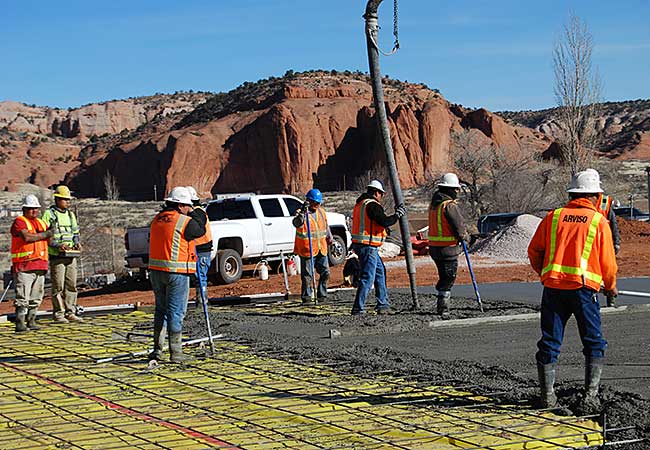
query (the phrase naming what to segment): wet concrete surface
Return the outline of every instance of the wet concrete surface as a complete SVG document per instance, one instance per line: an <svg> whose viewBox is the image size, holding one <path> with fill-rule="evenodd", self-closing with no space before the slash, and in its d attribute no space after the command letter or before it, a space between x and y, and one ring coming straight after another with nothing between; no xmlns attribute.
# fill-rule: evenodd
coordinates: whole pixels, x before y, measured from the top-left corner
<svg viewBox="0 0 650 450"><path fill-rule="evenodd" d="M539 321L535 316L526 320L457 326L453 320L438 328L430 325L442 323L440 317L435 314L435 297L424 294L420 296L421 310L410 311L411 299L408 293L391 290L392 315L376 315L371 311L376 301L370 297L367 306L369 313L364 316L349 316L355 291L331 293L324 305L335 313L325 315L319 307L306 308L294 303L275 305L273 315L268 307L243 306L235 308L211 307L211 320L219 332L229 337L248 340L256 352L280 352L295 360L321 360L349 362L353 372L366 374L389 369L399 375L416 377L431 382L442 382L457 386L474 386L472 390L479 393L493 393L500 400L523 402L531 407L535 406L538 393L534 355L540 334ZM607 427L634 426L633 430L621 432L615 438L624 439L650 435L650 336L647 331L650 320L650 311L624 311L619 313L603 314L603 334L609 342L600 396L601 408L584 408L581 401L584 359L575 321L571 319L568 325L559 365L557 390L561 405L577 415L607 413ZM481 313L474 298L455 298L450 319L462 319L537 313L537 305L490 299L484 301L485 312ZM201 310L188 312L185 327L192 338L205 335ZM634 449L649 448L650 442L625 446ZM341 335L332 339L330 330L337 330Z"/></svg>

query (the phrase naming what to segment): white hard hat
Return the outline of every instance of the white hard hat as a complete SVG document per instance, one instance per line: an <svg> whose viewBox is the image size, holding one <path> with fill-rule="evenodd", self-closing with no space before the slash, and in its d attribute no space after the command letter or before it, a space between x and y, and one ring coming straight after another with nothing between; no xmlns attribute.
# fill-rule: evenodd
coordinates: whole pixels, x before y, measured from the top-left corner
<svg viewBox="0 0 650 450"><path fill-rule="evenodd" d="M447 173L442 176L437 185L439 187L461 188L458 177L456 174L452 173Z"/></svg>
<svg viewBox="0 0 650 450"><path fill-rule="evenodd" d="M191 196L191 200L194 201L199 201L200 199L197 192L193 186L187 186L187 188Z"/></svg>
<svg viewBox="0 0 650 450"><path fill-rule="evenodd" d="M592 169L588 169L577 173L572 177L570 185L566 192L570 193L599 193L603 192L598 172Z"/></svg>
<svg viewBox="0 0 650 450"><path fill-rule="evenodd" d="M187 187L180 186L172 189L168 197L164 199L166 202L170 202L188 205L191 206L192 204L192 197L190 192Z"/></svg>
<svg viewBox="0 0 650 450"><path fill-rule="evenodd" d="M367 188L371 188L379 191L383 193L385 193L385 191L382 184L379 180L372 180L367 186Z"/></svg>
<svg viewBox="0 0 650 450"><path fill-rule="evenodd" d="M35 195L31 194L28 194L24 199L22 206L22 208L39 208L41 207L40 203L38 199Z"/></svg>

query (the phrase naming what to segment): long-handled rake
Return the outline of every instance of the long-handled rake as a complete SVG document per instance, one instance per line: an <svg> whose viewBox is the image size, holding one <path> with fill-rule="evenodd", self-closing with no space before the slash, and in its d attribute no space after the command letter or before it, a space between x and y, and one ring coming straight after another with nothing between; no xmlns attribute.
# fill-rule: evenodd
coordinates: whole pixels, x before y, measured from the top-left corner
<svg viewBox="0 0 650 450"><path fill-rule="evenodd" d="M470 259L468 250L465 242L461 240L462 247L464 252L470 273L473 286L477 301L481 312L483 312L483 307L481 299L476 280L472 265Z"/></svg>

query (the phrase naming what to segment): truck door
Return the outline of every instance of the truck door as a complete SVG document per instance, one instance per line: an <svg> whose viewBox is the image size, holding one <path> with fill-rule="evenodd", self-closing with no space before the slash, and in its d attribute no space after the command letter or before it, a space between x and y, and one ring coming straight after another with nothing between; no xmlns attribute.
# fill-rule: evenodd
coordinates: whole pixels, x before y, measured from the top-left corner
<svg viewBox="0 0 650 450"><path fill-rule="evenodd" d="M262 224L266 249L266 253L273 254L281 253L280 251L288 252L292 251L295 234L295 229L291 223L292 217L287 216L278 198L262 198L258 200L262 214L261 220Z"/></svg>
<svg viewBox="0 0 650 450"><path fill-rule="evenodd" d="M245 234L242 236L244 248L244 256L255 256L264 252L264 240L262 232L262 226L255 213L251 200L247 198L243 199L234 198L232 199L225 199L219 202L213 202L209 204L207 210L210 221L235 221L244 228ZM213 242L216 244L223 236L217 223L213 229Z"/></svg>

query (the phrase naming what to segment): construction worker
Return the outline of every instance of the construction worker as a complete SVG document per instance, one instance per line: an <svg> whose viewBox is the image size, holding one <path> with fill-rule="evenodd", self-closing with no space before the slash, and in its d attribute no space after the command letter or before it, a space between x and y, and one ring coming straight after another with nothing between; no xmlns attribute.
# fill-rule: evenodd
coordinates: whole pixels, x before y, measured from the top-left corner
<svg viewBox="0 0 650 450"><path fill-rule="evenodd" d="M203 298L207 299L208 272L211 262L211 255L213 246L210 225L205 209L202 206L196 190L191 186L186 187L190 191L194 211L199 215L203 215L205 222L205 234L197 239L195 241L197 260L196 274L197 280L197 287L196 292L197 296L196 303L197 307L201 303Z"/></svg>
<svg viewBox="0 0 650 450"><path fill-rule="evenodd" d="M468 242L469 238L456 199L461 188L457 175L453 173L445 173L437 184L437 189L434 193L429 208L429 229L428 233L429 253L437 268L438 274L438 281L435 286L437 291L437 313L446 319L449 315L451 295L451 289L455 282L457 276L458 262L458 255L462 253L461 241Z"/></svg>
<svg viewBox="0 0 650 450"><path fill-rule="evenodd" d="M76 258L81 250L79 228L76 216L70 209L70 205L72 198L69 188L64 185L59 185L53 195L55 203L43 213L42 219L53 231L53 235L49 242L48 250L50 262L50 270L52 289L53 318L56 323L83 322L82 318L77 315L77 263Z"/></svg>
<svg viewBox="0 0 650 450"><path fill-rule="evenodd" d="M302 208L298 209L292 223L295 228L294 253L300 257L301 271L301 296L303 304L313 302L312 280L314 276L312 269L312 258L313 260L313 268L319 275L317 298L322 299L327 298L327 284L330 274L328 258L328 247L332 241L332 235L328 225L325 209L321 206L323 199L321 191L317 189L310 189L306 195L306 201ZM310 236L311 238L311 254L310 251ZM306 217L309 222L309 230L307 222Z"/></svg>
<svg viewBox="0 0 650 450"><path fill-rule="evenodd" d="M610 196L600 193L599 195L597 207L599 212L608 220L612 236L615 254L617 255L620 249L621 243L621 236L618 227L617 219L612 207L612 200ZM608 307L616 307L616 301L615 297L607 296L606 294L606 303ZM585 171L593 174L598 177L600 182L600 174L594 169L586 169Z"/></svg>
<svg viewBox="0 0 650 450"><path fill-rule="evenodd" d="M367 186L367 191L358 198L353 211L352 233L352 249L359 256L360 269L359 286L358 286L352 311L352 315L358 315L365 314L365 304L367 295L374 284L377 301L376 310L377 314L387 314L390 310L386 282L386 270L378 251L387 236L387 228L395 223L406 214L406 208L402 205L398 205L393 215L387 217L380 202L385 193L382 183L377 180L372 180Z"/></svg>
<svg viewBox="0 0 650 450"><path fill-rule="evenodd" d="M531 266L540 276L544 286L541 309L541 324L542 336L537 345L536 359L541 390L541 403L543 408L554 407L557 401L554 391L556 368L566 324L571 315L575 315L582 343L585 360L585 402L596 402L606 344L601 329L600 309L597 296L603 282L606 295L617 296L616 279L617 266L610 229L604 216L598 212L598 198L602 191L599 178L591 172L583 171L576 174L572 179L569 189L570 200L566 206L550 212L539 225L528 247L528 254Z"/></svg>
<svg viewBox="0 0 650 450"><path fill-rule="evenodd" d="M41 206L37 197L30 194L25 197L22 206L23 214L15 219L10 229L12 270L16 295L15 304L16 321L15 332L21 332L40 329L36 324L36 315L43 298L44 290L44 281L48 266L48 240L54 233L43 220L38 218Z"/></svg>
<svg viewBox="0 0 650 450"><path fill-rule="evenodd" d="M165 336L163 332L166 323L169 340L170 360L175 363L180 363L189 359L182 351L182 328L190 288L189 277L196 272L196 253L194 240L205 234L206 215L193 209L191 192L185 187L175 187L166 199L162 211L157 214L151 224L150 233L149 262L150 278L155 297L154 328L154 350L149 356L149 360L161 360Z"/></svg>

